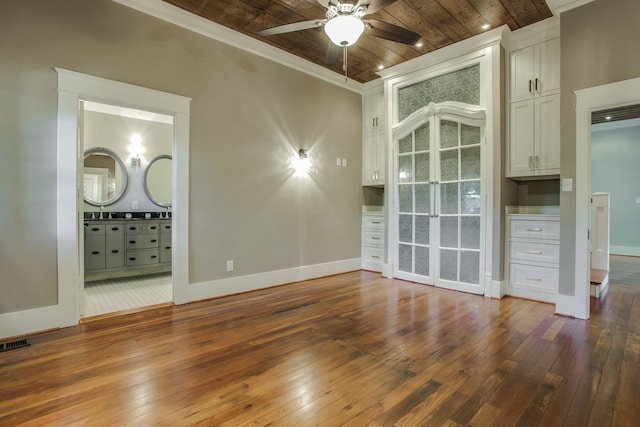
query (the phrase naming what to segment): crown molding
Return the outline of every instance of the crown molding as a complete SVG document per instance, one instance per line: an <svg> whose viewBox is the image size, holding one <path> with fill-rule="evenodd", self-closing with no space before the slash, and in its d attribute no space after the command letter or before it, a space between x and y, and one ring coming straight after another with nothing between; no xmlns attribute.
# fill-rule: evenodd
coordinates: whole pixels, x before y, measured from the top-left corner
<svg viewBox="0 0 640 427"><path fill-rule="evenodd" d="M567 11L584 5L595 0L546 0L547 4L551 10L554 15L557 16L562 13Z"/></svg>
<svg viewBox="0 0 640 427"><path fill-rule="evenodd" d="M362 95L363 84L349 78L346 84L344 76L280 49L236 31L213 22L160 0L113 0L114 2L202 35L288 67L343 88Z"/></svg>
<svg viewBox="0 0 640 427"><path fill-rule="evenodd" d="M506 40L507 48L508 51L519 49L549 40L560 37L560 19L557 15L544 20L510 32L510 33Z"/></svg>

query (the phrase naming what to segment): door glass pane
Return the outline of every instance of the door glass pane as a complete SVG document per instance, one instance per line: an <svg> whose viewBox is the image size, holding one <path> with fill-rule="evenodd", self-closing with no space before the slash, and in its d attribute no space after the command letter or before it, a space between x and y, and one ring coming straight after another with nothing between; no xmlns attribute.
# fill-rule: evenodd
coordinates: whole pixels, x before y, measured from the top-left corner
<svg viewBox="0 0 640 427"><path fill-rule="evenodd" d="M464 214L480 214L480 181L473 181L471 182L465 182L461 183L461 191L462 189L461 201L462 207L461 212Z"/></svg>
<svg viewBox="0 0 640 427"><path fill-rule="evenodd" d="M400 212L413 212L413 187L410 183L409 185L398 185L399 199L399 208Z"/></svg>
<svg viewBox="0 0 640 427"><path fill-rule="evenodd" d="M399 247L399 267L398 265L399 270L411 273L413 269L412 268L412 246L410 245L400 244Z"/></svg>
<svg viewBox="0 0 640 427"><path fill-rule="evenodd" d="M440 185L441 198L441 207L440 212L444 214L458 214L458 183L447 183Z"/></svg>
<svg viewBox="0 0 640 427"><path fill-rule="evenodd" d="M457 274L457 270L458 254L457 250L450 250L442 249L440 252L440 276L442 279L454 281L458 280Z"/></svg>
<svg viewBox="0 0 640 427"><path fill-rule="evenodd" d="M480 216L473 216L471 217L460 217L460 223L461 227L460 232L461 241L460 244L461 248L472 249L479 249L480 241Z"/></svg>
<svg viewBox="0 0 640 427"><path fill-rule="evenodd" d="M412 182L413 178L413 156L409 154L410 155L406 155L398 156L398 178L399 182Z"/></svg>
<svg viewBox="0 0 640 427"><path fill-rule="evenodd" d="M440 247L458 248L458 216L450 217L446 217L440 216Z"/></svg>
<svg viewBox="0 0 640 427"><path fill-rule="evenodd" d="M441 151L440 153L441 181L453 181L459 179L458 172L458 150L450 150L446 151Z"/></svg>
<svg viewBox="0 0 640 427"><path fill-rule="evenodd" d="M480 179L480 146L471 147L460 150L461 154L461 179Z"/></svg>
<svg viewBox="0 0 640 427"><path fill-rule="evenodd" d="M398 152L401 153L405 153L412 152L412 134L410 134L405 137L399 140L399 145Z"/></svg>
<svg viewBox="0 0 640 427"><path fill-rule="evenodd" d="M429 150L429 137L430 139L429 130L429 123L427 123L415 130L415 151L425 151Z"/></svg>
<svg viewBox="0 0 640 427"><path fill-rule="evenodd" d="M480 144L480 127L461 124L461 145Z"/></svg>
<svg viewBox="0 0 640 427"><path fill-rule="evenodd" d="M415 213L424 213L426 214L430 213L431 197L430 189L431 185L429 184L415 184L415 197L416 201L415 206Z"/></svg>
<svg viewBox="0 0 640 427"><path fill-rule="evenodd" d="M413 215L399 215L399 241L402 242L411 243L413 238Z"/></svg>
<svg viewBox="0 0 640 427"><path fill-rule="evenodd" d="M415 272L417 274L428 276L429 274L429 248L427 247L415 246L415 265L416 263Z"/></svg>
<svg viewBox="0 0 640 427"><path fill-rule="evenodd" d="M429 216L423 215L416 215L415 218L415 243L420 244L427 245L429 244L430 230Z"/></svg>
<svg viewBox="0 0 640 427"><path fill-rule="evenodd" d="M428 152L424 153L415 154L415 182L430 182L430 156Z"/></svg>
<svg viewBox="0 0 640 427"><path fill-rule="evenodd" d="M440 147L443 148L452 148L458 146L458 124L459 123L445 120L442 120L440 126L440 138L441 136Z"/></svg>
<svg viewBox="0 0 640 427"><path fill-rule="evenodd" d="M473 284L479 284L479 255L480 255L478 251L460 251L460 281Z"/></svg>

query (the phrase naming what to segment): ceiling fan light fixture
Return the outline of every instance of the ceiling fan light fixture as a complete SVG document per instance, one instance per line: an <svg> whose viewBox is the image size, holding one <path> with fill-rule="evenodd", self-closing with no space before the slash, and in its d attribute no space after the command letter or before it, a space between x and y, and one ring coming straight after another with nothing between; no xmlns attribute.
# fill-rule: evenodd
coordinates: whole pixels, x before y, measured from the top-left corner
<svg viewBox="0 0 640 427"><path fill-rule="evenodd" d="M334 44L341 47L350 46L357 42L357 41L362 34L365 28L364 23L360 19L355 16L349 15L338 15L327 22L324 27L325 32Z"/></svg>

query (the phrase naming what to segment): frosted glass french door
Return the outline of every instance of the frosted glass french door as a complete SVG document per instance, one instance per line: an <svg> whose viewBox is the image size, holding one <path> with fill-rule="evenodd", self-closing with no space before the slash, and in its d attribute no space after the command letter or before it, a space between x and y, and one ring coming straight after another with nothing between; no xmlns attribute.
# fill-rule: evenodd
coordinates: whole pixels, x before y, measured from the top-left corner
<svg viewBox="0 0 640 427"><path fill-rule="evenodd" d="M396 140L396 213L396 262L393 269L396 277L427 284L474 293L485 293L480 273L483 257L481 252L482 228L482 155L483 121L467 119L453 115L441 115L432 117L405 136Z"/></svg>

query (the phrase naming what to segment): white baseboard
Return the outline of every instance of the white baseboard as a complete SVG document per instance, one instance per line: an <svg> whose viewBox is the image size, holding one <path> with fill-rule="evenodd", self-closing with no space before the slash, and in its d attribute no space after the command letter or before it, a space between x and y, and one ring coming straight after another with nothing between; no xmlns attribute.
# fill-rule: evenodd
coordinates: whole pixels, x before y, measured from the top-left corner
<svg viewBox="0 0 640 427"><path fill-rule="evenodd" d="M361 269L362 262L361 258L352 259L300 267L242 276L197 283L188 285L188 301L190 302L266 288L294 282L353 271Z"/></svg>
<svg viewBox="0 0 640 427"><path fill-rule="evenodd" d="M386 278L393 278L393 266L391 262L387 262L382 264L382 276Z"/></svg>
<svg viewBox="0 0 640 427"><path fill-rule="evenodd" d="M486 295L486 296L491 298L500 299L504 297L506 293L506 282L504 281L492 280L488 282L491 284L491 289L490 294Z"/></svg>
<svg viewBox="0 0 640 427"><path fill-rule="evenodd" d="M586 306L582 299L575 296L571 296L559 294L556 297L556 314L572 317L579 319L589 319L588 309L589 310L588 304L588 300Z"/></svg>
<svg viewBox="0 0 640 427"><path fill-rule="evenodd" d="M634 256L640 256L640 247L636 247L622 246L612 245L610 248L610 253L611 255Z"/></svg>
<svg viewBox="0 0 640 427"><path fill-rule="evenodd" d="M57 305L8 313L0 314L0 338L4 338L30 334L36 332L58 328L59 326L59 307Z"/></svg>

